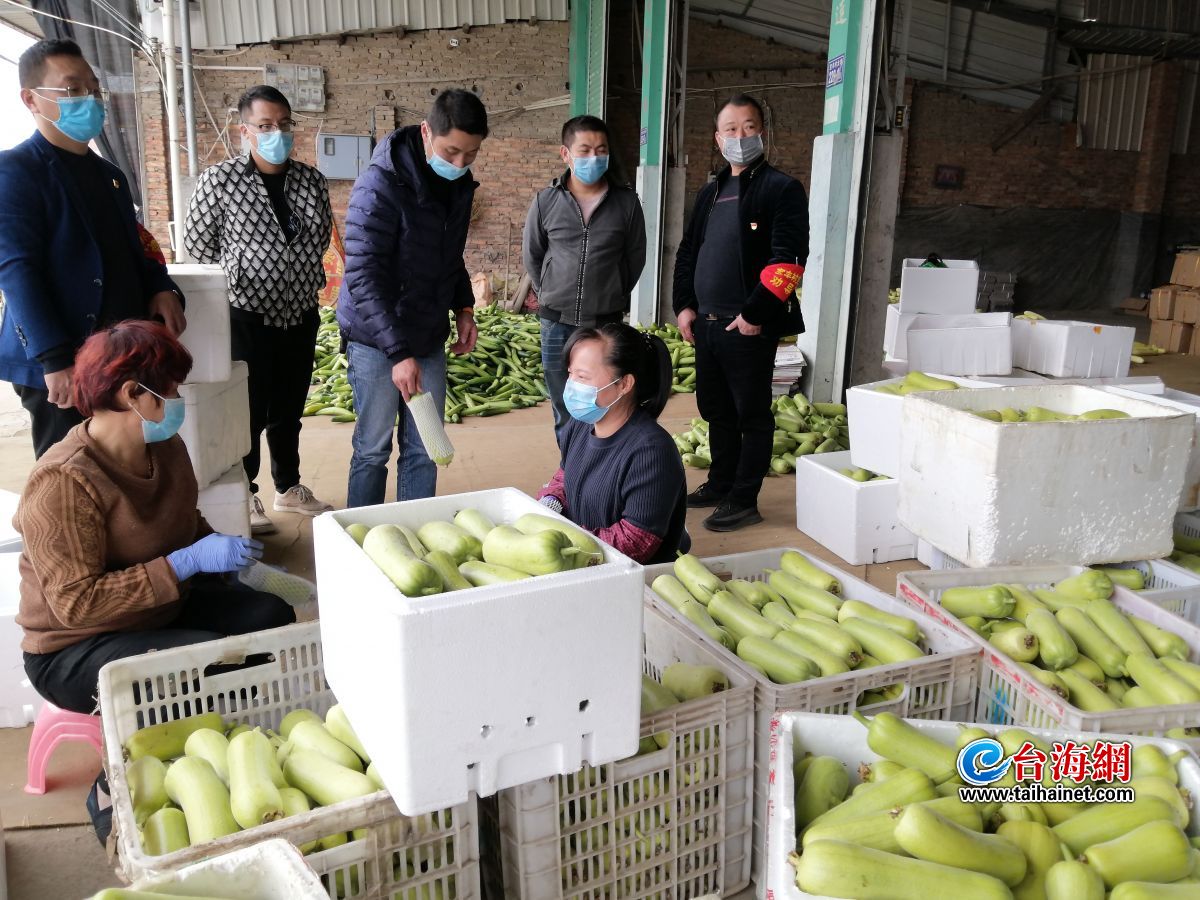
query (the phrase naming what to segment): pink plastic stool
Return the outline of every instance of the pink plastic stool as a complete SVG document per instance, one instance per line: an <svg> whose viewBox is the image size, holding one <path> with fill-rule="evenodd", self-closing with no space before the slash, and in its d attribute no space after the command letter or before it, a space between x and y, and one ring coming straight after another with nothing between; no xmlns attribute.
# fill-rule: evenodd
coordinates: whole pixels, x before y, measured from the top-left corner
<svg viewBox="0 0 1200 900"><path fill-rule="evenodd" d="M81 714L63 710L46 701L39 712L33 729L27 754L27 784L24 789L26 793L40 795L45 793L46 772L51 755L58 744L65 741L85 741L91 744L101 756L101 724L99 716Z"/></svg>

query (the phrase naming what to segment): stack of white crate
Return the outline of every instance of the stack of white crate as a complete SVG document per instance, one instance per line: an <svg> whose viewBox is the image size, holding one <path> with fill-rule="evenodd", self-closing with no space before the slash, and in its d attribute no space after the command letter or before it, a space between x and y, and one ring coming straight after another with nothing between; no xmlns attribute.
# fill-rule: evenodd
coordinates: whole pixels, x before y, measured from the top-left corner
<svg viewBox="0 0 1200 900"><path fill-rule="evenodd" d="M1009 375L1012 370L1011 313L975 313L979 280L978 263L972 260L944 260L945 267L925 268L921 259L905 259L902 266L899 304L888 307L885 334L885 351L889 360L907 362L906 369L950 375Z"/></svg>
<svg viewBox="0 0 1200 900"><path fill-rule="evenodd" d="M179 264L168 267L171 275L186 297L187 326L180 340L193 356L193 366L187 382L178 388L186 404L185 420L180 432L192 461L199 487L198 508L212 527L218 532L249 537L249 488L241 461L250 449L250 425L247 364L231 361L229 306L224 271L217 265Z"/></svg>

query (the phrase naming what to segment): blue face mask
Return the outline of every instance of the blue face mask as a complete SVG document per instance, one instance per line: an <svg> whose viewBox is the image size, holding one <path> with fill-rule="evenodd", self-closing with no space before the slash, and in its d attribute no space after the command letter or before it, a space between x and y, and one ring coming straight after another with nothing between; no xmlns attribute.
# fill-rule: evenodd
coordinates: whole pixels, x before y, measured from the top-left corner
<svg viewBox="0 0 1200 900"><path fill-rule="evenodd" d="M177 434L181 427L185 417L186 407L184 398L165 398L150 389L139 383L142 388L162 400L164 404L164 415L162 420L157 422L145 419L135 407L131 407L136 414L142 419L142 429L144 441L148 444L167 440Z"/></svg>
<svg viewBox="0 0 1200 900"><path fill-rule="evenodd" d="M456 180L468 172L469 167L460 167L453 164L439 156L436 152L433 152L428 162L436 174L450 181Z"/></svg>
<svg viewBox="0 0 1200 900"><path fill-rule="evenodd" d="M105 106L94 96L88 95L83 97L60 98L56 100L59 113L58 119L52 122L66 137L81 143L88 143L102 132L106 115Z"/></svg>
<svg viewBox="0 0 1200 900"><path fill-rule="evenodd" d="M617 383L617 379L601 387L596 387L582 384L572 379L567 379L563 395L564 404L569 414L574 418L584 423L593 425L599 422L617 401L607 406L600 406L596 403L599 391Z"/></svg>
<svg viewBox="0 0 1200 900"><path fill-rule="evenodd" d="M276 131L268 133L261 133L257 135L257 143L256 150L265 162L272 165L280 165L286 161L290 155L294 144L294 134Z"/></svg>
<svg viewBox="0 0 1200 900"><path fill-rule="evenodd" d="M593 156L572 158L572 170L575 177L584 184L590 185L599 181L608 168L609 156Z"/></svg>

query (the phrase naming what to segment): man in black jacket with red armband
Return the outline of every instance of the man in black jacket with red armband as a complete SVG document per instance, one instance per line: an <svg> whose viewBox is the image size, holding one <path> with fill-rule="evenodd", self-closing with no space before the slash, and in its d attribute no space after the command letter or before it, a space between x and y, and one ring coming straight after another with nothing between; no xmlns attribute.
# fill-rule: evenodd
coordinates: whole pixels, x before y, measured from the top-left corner
<svg viewBox="0 0 1200 900"><path fill-rule="evenodd" d="M808 199L801 183L771 166L764 158L764 115L759 101L743 93L728 100L717 113L715 141L729 165L698 193L692 216L678 249L675 266L673 306L683 337L696 345L697 396L700 415L708 422L712 461L706 483L687 496L689 508L717 507L703 523L710 531L731 531L763 521L756 501L770 463L774 430L770 389L779 338L804 332L796 290L808 253Z"/></svg>

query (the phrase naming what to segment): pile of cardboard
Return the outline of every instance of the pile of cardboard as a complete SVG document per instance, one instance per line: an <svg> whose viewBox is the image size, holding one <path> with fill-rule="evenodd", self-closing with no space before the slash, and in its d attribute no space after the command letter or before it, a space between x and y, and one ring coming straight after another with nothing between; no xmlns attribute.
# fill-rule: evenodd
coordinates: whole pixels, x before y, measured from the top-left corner
<svg viewBox="0 0 1200 900"><path fill-rule="evenodd" d="M1151 294L1149 309L1151 324L1149 343L1163 348L1169 352L1200 355L1200 293L1200 251L1188 251L1177 254L1171 277L1171 283L1154 289Z"/></svg>

